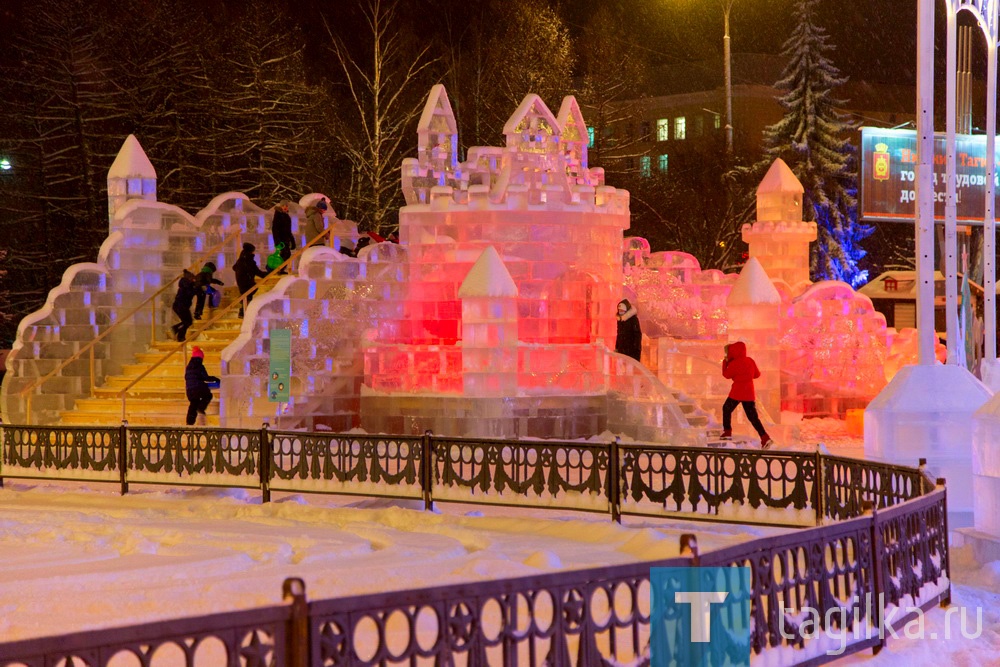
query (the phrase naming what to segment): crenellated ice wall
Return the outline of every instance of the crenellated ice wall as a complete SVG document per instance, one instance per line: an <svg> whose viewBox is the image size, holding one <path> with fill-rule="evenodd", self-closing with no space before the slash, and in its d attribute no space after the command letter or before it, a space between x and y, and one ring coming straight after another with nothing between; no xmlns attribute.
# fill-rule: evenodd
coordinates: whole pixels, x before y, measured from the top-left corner
<svg viewBox="0 0 1000 667"><path fill-rule="evenodd" d="M101 248L96 262L73 265L67 269L60 285L51 291L44 307L21 320L0 391L0 408L5 421L24 424L29 418L22 392L114 325L119 325L94 348L93 379L89 352L62 369L56 376L31 392L31 423L57 423L60 413L73 407L76 400L91 395L91 385L100 386L106 376L120 372L123 364L132 362L136 353L147 351L154 339L167 340L169 325L176 320L171 309L175 291L172 281L187 267L197 267L212 259L220 270L216 275L230 287L236 284L231 268L245 242L254 243L260 256L271 252L270 219L273 212L256 206L243 193L222 193L194 216L173 205L155 201L155 173L135 138L130 135L109 172L109 235ZM306 195L299 204L289 203L295 233L304 241L298 230L304 204L321 195ZM138 306L166 286L148 305L129 316Z"/></svg>

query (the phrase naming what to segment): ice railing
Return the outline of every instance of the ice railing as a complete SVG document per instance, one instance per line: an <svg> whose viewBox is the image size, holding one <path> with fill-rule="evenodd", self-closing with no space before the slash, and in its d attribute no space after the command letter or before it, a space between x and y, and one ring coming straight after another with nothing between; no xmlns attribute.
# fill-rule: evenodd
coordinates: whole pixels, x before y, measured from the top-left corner
<svg viewBox="0 0 1000 667"><path fill-rule="evenodd" d="M127 420L129 391L146 377L152 374L162 365L179 353L186 359L188 358L188 345L198 341L199 337L204 333L211 330L220 320L232 316L232 311L238 307L247 309L247 300L260 290L261 282L255 285L229 302L211 311L211 315L206 321L202 321L189 330L185 339L172 349L168 351L141 373L130 381L118 394L122 405L121 414L123 420ZM277 273L288 270L306 252L315 247L319 247L328 242L332 245L334 241L333 226L325 229L272 270Z"/></svg>
<svg viewBox="0 0 1000 667"><path fill-rule="evenodd" d="M673 391L669 388L639 362L629 356L608 352L608 386L609 394L608 429L640 440L678 444L696 444L704 440L704 435L691 427L679 406Z"/></svg>

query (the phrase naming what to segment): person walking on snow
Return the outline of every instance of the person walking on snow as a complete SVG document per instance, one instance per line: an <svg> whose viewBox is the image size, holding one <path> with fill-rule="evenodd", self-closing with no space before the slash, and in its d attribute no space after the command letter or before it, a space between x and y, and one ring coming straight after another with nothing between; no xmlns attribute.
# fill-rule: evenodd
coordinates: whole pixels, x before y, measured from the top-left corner
<svg viewBox="0 0 1000 667"><path fill-rule="evenodd" d="M255 277L266 277L268 273L260 269L255 257L255 246L250 243L243 243L243 248L239 257L233 266L237 285L241 296L244 300L239 311L239 317L244 317L244 307L252 301L254 293L250 292L256 284Z"/></svg>
<svg viewBox="0 0 1000 667"><path fill-rule="evenodd" d="M199 417L204 418L206 410L212 399L212 394L208 382L220 383L219 378L209 375L204 365L204 352L196 346L191 349L191 357L185 369L185 383L186 395L189 401L189 405L186 417L186 425L193 426Z"/></svg>
<svg viewBox="0 0 1000 667"><path fill-rule="evenodd" d="M326 227L324 219L324 215L328 209L328 204L324 198L321 198L313 204L307 207L305 211L306 218L305 233L307 244L311 242L324 231Z"/></svg>
<svg viewBox="0 0 1000 667"><path fill-rule="evenodd" d="M280 248L283 262L288 260L296 246L294 237L291 228L291 219L288 213L289 207L287 202L283 202L276 206L273 216L271 227L273 243L276 250ZM287 267L282 271L287 273Z"/></svg>
<svg viewBox="0 0 1000 667"><path fill-rule="evenodd" d="M636 310L627 299L622 299L617 306L617 331L615 351L633 358L641 362L642 335L640 323Z"/></svg>
<svg viewBox="0 0 1000 667"><path fill-rule="evenodd" d="M725 346L726 355L722 363L722 372L724 377L732 380L732 387L723 406L723 425L722 438L732 438L732 413L738 405L742 405L747 418L760 437L762 450L768 448L773 441L763 427L756 410L754 379L758 378L761 374L754 360L747 355L746 344L740 340Z"/></svg>

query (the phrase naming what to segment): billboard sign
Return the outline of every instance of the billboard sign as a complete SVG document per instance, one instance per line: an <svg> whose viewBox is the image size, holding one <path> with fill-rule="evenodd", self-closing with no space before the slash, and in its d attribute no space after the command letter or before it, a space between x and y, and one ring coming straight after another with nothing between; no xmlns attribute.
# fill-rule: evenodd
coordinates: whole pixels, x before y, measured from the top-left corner
<svg viewBox="0 0 1000 667"><path fill-rule="evenodd" d="M915 130L870 128L866 127L862 129L859 217L867 221L888 221L913 222L916 208L915 193L917 158L917 136ZM956 190L957 220L963 224L982 224L985 209L986 135L956 135ZM935 193L935 219L943 221L946 191L945 179L946 163L946 134L936 132L934 140L933 178Z"/></svg>

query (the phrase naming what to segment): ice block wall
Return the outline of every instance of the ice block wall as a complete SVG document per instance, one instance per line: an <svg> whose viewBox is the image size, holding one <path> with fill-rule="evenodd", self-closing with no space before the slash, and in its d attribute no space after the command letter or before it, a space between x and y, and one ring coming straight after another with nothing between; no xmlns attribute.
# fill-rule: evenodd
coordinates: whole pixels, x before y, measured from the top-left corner
<svg viewBox="0 0 1000 667"><path fill-rule="evenodd" d="M364 348L373 341L378 321L397 317L405 296L403 288L406 276L405 249L389 242L366 246L355 259L326 246L308 249L303 253L296 272L281 279L271 291L253 300L246 311L240 336L222 352L221 423L230 428L257 428L265 421L280 428L325 428L342 432L359 425L361 384L364 377ZM292 330L290 401L286 404L271 403L267 393L271 330L279 328ZM347 238L357 234L353 222L347 230Z"/></svg>

